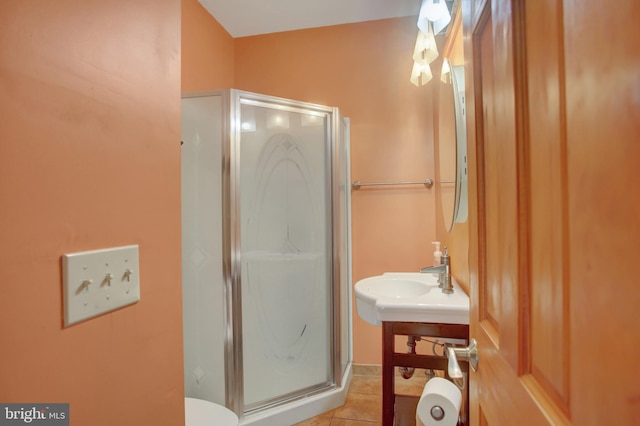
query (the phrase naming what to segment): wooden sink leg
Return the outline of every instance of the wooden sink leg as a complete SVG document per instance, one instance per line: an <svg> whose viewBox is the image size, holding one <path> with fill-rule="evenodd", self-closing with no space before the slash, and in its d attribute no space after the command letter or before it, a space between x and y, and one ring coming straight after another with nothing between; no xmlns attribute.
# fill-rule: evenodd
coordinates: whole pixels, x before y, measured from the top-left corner
<svg viewBox="0 0 640 426"><path fill-rule="evenodd" d="M383 392L382 423L383 426L393 426L394 422L395 391L394 386L394 367L393 358L395 342L392 323L383 322L383 349L382 372L382 388Z"/></svg>

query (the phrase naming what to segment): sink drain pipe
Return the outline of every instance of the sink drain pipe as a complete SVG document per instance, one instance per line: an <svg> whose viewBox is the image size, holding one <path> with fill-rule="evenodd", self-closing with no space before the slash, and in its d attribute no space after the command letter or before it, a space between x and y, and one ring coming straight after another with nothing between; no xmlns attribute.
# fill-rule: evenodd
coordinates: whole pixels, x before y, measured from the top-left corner
<svg viewBox="0 0 640 426"><path fill-rule="evenodd" d="M416 354L416 342L421 340L420 336L409 335L407 338L407 354ZM397 368L404 379L408 379L412 377L414 373L414 367L406 367L402 366Z"/></svg>

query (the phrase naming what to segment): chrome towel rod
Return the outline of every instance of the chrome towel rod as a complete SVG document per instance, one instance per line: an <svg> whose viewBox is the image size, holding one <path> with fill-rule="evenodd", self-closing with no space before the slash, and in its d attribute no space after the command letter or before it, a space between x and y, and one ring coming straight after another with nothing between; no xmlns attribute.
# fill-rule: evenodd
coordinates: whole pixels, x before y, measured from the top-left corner
<svg viewBox="0 0 640 426"><path fill-rule="evenodd" d="M423 185L428 189L433 186L433 181L428 178L423 181L415 182L384 182L362 183L359 181L354 181L352 184L352 188L355 190L365 186L381 186L404 185Z"/></svg>

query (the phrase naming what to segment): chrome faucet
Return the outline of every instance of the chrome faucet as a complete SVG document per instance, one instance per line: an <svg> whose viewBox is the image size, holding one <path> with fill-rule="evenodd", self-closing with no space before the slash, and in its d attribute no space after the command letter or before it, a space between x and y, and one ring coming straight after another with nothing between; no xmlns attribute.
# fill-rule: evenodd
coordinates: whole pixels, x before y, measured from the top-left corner
<svg viewBox="0 0 640 426"><path fill-rule="evenodd" d="M450 258L447 247L445 245L444 251L441 257L441 264L428 267L422 268L420 272L423 273L439 273L438 283L439 281L439 288L441 288L443 293L448 294L453 293L453 288L451 278L450 262Z"/></svg>

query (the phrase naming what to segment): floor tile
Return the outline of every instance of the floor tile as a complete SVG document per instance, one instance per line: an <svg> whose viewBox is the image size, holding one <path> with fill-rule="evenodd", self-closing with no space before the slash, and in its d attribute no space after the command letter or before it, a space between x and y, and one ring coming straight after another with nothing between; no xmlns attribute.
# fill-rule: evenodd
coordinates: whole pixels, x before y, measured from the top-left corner
<svg viewBox="0 0 640 426"><path fill-rule="evenodd" d="M350 392L347 396L345 403L342 407L337 408L334 412L334 418L375 422L382 422L382 394L374 395L352 393Z"/></svg>
<svg viewBox="0 0 640 426"><path fill-rule="evenodd" d="M382 418L382 374L380 366L360 366L357 372L365 374L353 374L344 406L299 423L294 426L381 426ZM395 394L420 396L427 381L424 369L416 369L413 376L409 379L404 379L397 372L395 378ZM411 415L405 419L401 419L401 425L413 425L416 418Z"/></svg>
<svg viewBox="0 0 640 426"><path fill-rule="evenodd" d="M358 393L363 394L382 395L382 379L380 376L366 375L353 375L349 389L349 393Z"/></svg>

